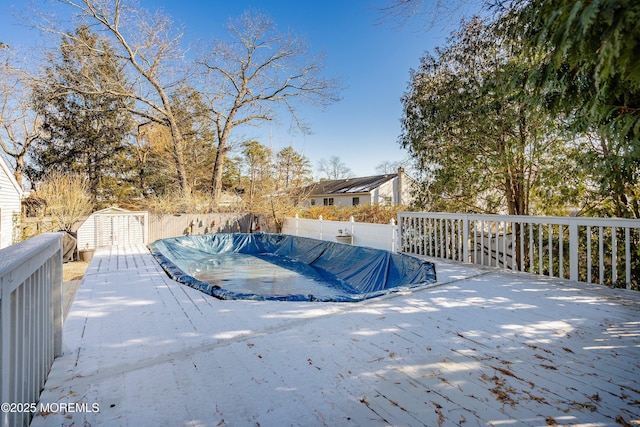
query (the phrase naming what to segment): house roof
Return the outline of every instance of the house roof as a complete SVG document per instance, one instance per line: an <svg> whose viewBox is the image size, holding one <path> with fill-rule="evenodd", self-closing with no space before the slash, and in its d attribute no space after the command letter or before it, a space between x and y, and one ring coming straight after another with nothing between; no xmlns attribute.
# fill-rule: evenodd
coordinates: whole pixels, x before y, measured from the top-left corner
<svg viewBox="0 0 640 427"><path fill-rule="evenodd" d="M7 163L3 156L0 156L0 167L4 172L12 185L21 198L24 194L20 184L16 180L14 176L13 172Z"/></svg>
<svg viewBox="0 0 640 427"><path fill-rule="evenodd" d="M387 182L397 177L397 173L392 174L388 174L355 178L350 178L338 180L326 180L315 183L305 188L305 191L312 195L318 195L323 194L331 195L367 193Z"/></svg>

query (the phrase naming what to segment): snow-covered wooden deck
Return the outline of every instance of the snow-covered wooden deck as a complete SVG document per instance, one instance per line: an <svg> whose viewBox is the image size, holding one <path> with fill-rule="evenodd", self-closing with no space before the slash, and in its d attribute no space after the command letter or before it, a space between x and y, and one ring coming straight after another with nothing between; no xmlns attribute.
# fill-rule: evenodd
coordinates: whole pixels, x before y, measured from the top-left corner
<svg viewBox="0 0 640 427"><path fill-rule="evenodd" d="M640 425L640 293L453 264L437 263L439 286L356 303L322 303L219 301L169 279L142 245L97 250L81 284L64 327L64 356L56 359L40 400L51 412L35 416L32 426L105 426L128 425L180 426L449 425Z"/></svg>

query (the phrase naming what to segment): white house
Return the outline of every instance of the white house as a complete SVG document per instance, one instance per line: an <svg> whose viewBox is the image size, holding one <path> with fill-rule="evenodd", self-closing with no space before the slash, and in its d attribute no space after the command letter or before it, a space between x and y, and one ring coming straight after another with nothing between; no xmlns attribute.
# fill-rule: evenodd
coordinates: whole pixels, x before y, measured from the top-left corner
<svg viewBox="0 0 640 427"><path fill-rule="evenodd" d="M355 178L350 178L338 180L326 180L315 183L303 189L303 193L308 195L307 205L320 205L353 206L363 204L398 205L408 205L412 202L411 189L415 184L415 180L405 173L401 166L397 173Z"/></svg>
<svg viewBox="0 0 640 427"><path fill-rule="evenodd" d="M19 218L21 210L21 200L23 196L23 192L20 186L16 180L11 170L2 156L0 156L0 249L8 246L14 243L14 217Z"/></svg>

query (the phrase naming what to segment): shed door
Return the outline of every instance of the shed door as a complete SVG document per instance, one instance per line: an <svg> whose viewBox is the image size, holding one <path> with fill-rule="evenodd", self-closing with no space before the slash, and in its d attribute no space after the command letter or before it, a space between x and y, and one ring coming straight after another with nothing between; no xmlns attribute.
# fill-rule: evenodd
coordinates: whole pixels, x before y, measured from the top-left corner
<svg viewBox="0 0 640 427"><path fill-rule="evenodd" d="M135 244L146 244L146 238L147 234L146 230L147 224L145 214L130 213L124 214L96 214L95 219L95 237L96 247Z"/></svg>

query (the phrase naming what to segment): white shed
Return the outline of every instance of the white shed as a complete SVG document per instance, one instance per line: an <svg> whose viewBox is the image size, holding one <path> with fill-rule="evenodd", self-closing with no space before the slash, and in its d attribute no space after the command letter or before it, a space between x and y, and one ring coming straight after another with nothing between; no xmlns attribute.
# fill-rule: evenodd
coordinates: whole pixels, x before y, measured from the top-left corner
<svg viewBox="0 0 640 427"><path fill-rule="evenodd" d="M19 217L21 210L21 200L23 195L23 191L13 175L13 173L2 156L0 156L0 249L8 246L14 243L14 217Z"/></svg>
<svg viewBox="0 0 640 427"><path fill-rule="evenodd" d="M123 244L133 244L137 243L144 244L148 243L148 212L135 212L115 207L111 207L95 212L89 216L79 228L77 234L78 243L77 246L79 251L88 250L92 250L98 247L107 246L115 246Z"/></svg>

